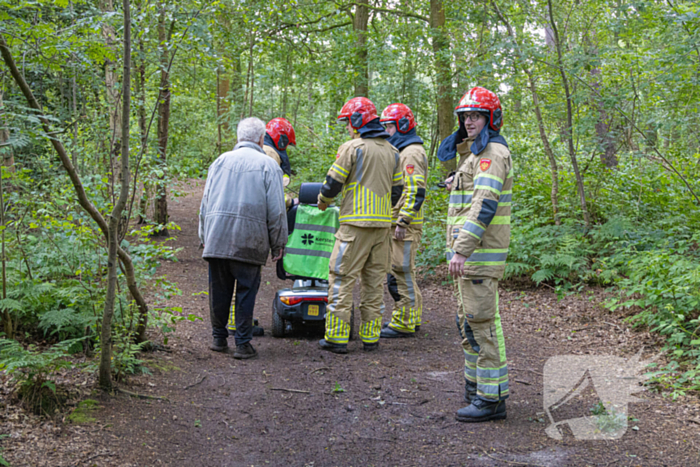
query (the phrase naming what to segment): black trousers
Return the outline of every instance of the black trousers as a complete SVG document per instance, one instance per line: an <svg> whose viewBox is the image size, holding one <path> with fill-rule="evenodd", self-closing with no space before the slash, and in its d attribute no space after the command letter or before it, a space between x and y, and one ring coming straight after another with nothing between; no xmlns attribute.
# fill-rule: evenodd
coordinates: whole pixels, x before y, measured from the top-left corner
<svg viewBox="0 0 700 467"><path fill-rule="evenodd" d="M215 258L207 258L209 265L209 293L210 315L213 338L228 338L227 324L235 285L236 289L235 317L236 327L235 341L238 346L252 341L253 315L256 296L261 282L261 266L234 260Z"/></svg>

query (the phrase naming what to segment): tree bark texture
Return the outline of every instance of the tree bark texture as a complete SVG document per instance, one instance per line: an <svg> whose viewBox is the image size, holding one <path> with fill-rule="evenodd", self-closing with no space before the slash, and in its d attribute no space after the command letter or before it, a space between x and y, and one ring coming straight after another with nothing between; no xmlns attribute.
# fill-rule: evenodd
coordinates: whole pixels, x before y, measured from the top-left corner
<svg viewBox="0 0 700 467"><path fill-rule="evenodd" d="M354 87L354 95L357 97L368 97L369 91L368 57L367 38L367 29L369 17L368 0L359 0L356 4L353 26L356 34L356 57L357 63Z"/></svg>
<svg viewBox="0 0 700 467"><path fill-rule="evenodd" d="M437 81L438 137L440 142L453 132L454 124L452 85L451 58L450 44L445 29L446 19L442 0L430 0L430 24L432 36L432 45L434 56L435 77ZM454 170L456 159L442 164L445 171Z"/></svg>
<svg viewBox="0 0 700 467"><path fill-rule="evenodd" d="M2 166L6 167L10 172L14 172L15 168L14 152L11 147L2 146L2 143L7 143L10 139L10 133L1 114L0 115L0 153L2 156ZM0 113L4 107L3 100L3 92L0 88Z"/></svg>
<svg viewBox="0 0 700 467"><path fill-rule="evenodd" d="M2 230L0 239L1 245L1 258L2 274L1 278L2 282L2 298L3 300L7 298L6 256L5 245L5 216L4 193L4 185L2 179L2 173L0 170L0 226L2 226ZM3 328L6 338L10 339L14 339L14 329L12 317L9 309L4 309L2 315Z"/></svg>
<svg viewBox="0 0 700 467"><path fill-rule="evenodd" d="M573 117L572 98L567 77L563 63L561 39L553 14L552 1L548 0L548 4L549 16L552 28L557 55L557 63L561 75L566 99L567 109L567 127L565 131L566 139L568 143L568 150L575 176L582 210L585 224L587 228L590 228L590 217L587 208L587 204L585 196L585 189L583 181L578 165L576 153L573 138Z"/></svg>
<svg viewBox="0 0 700 467"><path fill-rule="evenodd" d="M115 182L119 180L118 165L115 165L119 156L119 152L122 138L121 131L121 127L120 98L119 100L120 91L117 86L118 76L116 69L116 63L109 59L105 60L105 76L106 94L108 106L110 139L109 164L109 177L111 181L110 185L113 186ZM108 49L115 51L116 31L114 27L106 21L102 26L102 35ZM102 0L100 5L103 12L114 12L114 8L112 0Z"/></svg>
<svg viewBox="0 0 700 467"><path fill-rule="evenodd" d="M168 28L166 28L167 2L161 2L157 27L160 50L160 81L158 103L157 148L156 166L160 169L160 175L157 176L154 214L154 223L165 226L168 222L167 188L166 184L167 160L167 147L169 135L170 106L171 100L169 72L169 53L170 41L174 24L174 19ZM168 236L168 228L163 228L156 232L160 236Z"/></svg>
<svg viewBox="0 0 700 467"><path fill-rule="evenodd" d="M108 226L107 222L99 211L89 199L79 176L73 165L66 149L58 138L50 137L50 141L70 179L76 193L79 203L97 225L106 239L108 238ZM35 97L24 78L18 69L3 35L0 33L0 53L14 80L20 88L27 101L29 106L37 112L37 116L46 135L51 134L51 127L48 119L43 116L43 109ZM136 303L140 314L140 323L146 323L148 315L148 306L137 284L133 262L129 254L118 245L117 250L122 266L128 288Z"/></svg>

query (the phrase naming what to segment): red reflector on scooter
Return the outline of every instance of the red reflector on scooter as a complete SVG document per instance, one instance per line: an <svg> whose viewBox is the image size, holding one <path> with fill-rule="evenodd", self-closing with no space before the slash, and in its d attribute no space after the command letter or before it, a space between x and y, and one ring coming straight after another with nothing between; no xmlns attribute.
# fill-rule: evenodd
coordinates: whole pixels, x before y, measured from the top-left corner
<svg viewBox="0 0 700 467"><path fill-rule="evenodd" d="M280 301L286 305L291 306L296 305L302 302L328 302L327 297L311 297L289 296L280 296Z"/></svg>

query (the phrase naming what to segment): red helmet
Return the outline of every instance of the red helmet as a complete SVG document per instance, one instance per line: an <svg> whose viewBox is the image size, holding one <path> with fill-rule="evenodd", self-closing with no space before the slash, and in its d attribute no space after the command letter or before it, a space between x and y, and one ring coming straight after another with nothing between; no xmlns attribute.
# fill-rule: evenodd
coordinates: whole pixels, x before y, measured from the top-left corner
<svg viewBox="0 0 700 467"><path fill-rule="evenodd" d="M342 108L338 117L339 120L344 119L348 119L353 129L359 129L374 119L378 118L375 105L368 99L364 97L356 97L349 100Z"/></svg>
<svg viewBox="0 0 700 467"><path fill-rule="evenodd" d="M290 144L296 146L295 132L290 122L283 118L275 118L266 124L266 131L273 141L278 150L284 151Z"/></svg>
<svg viewBox="0 0 700 467"><path fill-rule="evenodd" d="M397 130L401 133L406 133L416 127L414 116L409 107L400 103L394 103L385 108L380 117L380 123L384 124L387 123L395 123Z"/></svg>
<svg viewBox="0 0 700 467"><path fill-rule="evenodd" d="M496 94L482 87L475 87L464 94L455 110L455 114L458 115L463 112L473 111L486 112L489 116L489 125L493 130L497 131L502 127L503 123L502 111L500 101Z"/></svg>

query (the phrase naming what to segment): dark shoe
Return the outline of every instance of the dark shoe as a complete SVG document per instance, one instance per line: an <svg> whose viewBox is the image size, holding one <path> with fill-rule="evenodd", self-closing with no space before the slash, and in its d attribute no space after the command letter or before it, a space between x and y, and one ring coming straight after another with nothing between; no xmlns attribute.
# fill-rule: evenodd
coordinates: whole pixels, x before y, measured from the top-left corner
<svg viewBox="0 0 700 467"><path fill-rule="evenodd" d="M257 352L250 343L245 343L247 344L237 345L236 351L234 352L233 357L236 359L248 359L253 358L257 356Z"/></svg>
<svg viewBox="0 0 700 467"><path fill-rule="evenodd" d="M496 420L502 420L506 419L506 408L505 401L498 401L494 402L486 401L476 396L469 406L458 410L455 417L458 422L475 423Z"/></svg>
<svg viewBox="0 0 700 467"><path fill-rule="evenodd" d="M252 334L255 337L259 337L264 336L264 329L261 327L256 325L253 327Z"/></svg>
<svg viewBox="0 0 700 467"><path fill-rule="evenodd" d="M383 323L382 328L382 329L386 329L388 327L389 323L387 322L385 323Z"/></svg>
<svg viewBox="0 0 700 467"><path fill-rule="evenodd" d="M409 338L414 337L414 333L410 333L402 332L396 330L390 327L385 327L387 328L382 329L380 335L381 338Z"/></svg>
<svg viewBox="0 0 700 467"><path fill-rule="evenodd" d="M212 343L209 347L211 350L219 352L224 352L226 351L228 347L227 340L226 338L214 338Z"/></svg>
<svg viewBox="0 0 700 467"><path fill-rule="evenodd" d="M378 350L379 346L379 342L371 343L364 343L363 341L363 350L368 352Z"/></svg>
<svg viewBox="0 0 700 467"><path fill-rule="evenodd" d="M419 325L415 326L415 332L419 332L421 327L422 326Z"/></svg>
<svg viewBox="0 0 700 467"><path fill-rule="evenodd" d="M475 401L476 395L476 387L468 384L465 384L465 386L464 399L466 403L471 404L474 399Z"/></svg>
<svg viewBox="0 0 700 467"><path fill-rule="evenodd" d="M324 338L319 341L319 346L321 349L329 351L338 354L348 354L347 344L338 344L326 341Z"/></svg>

